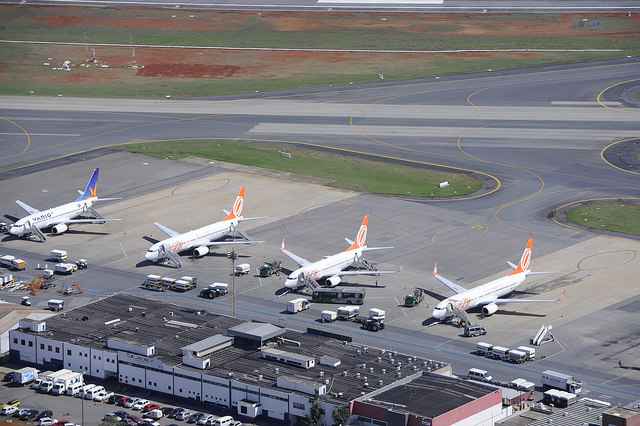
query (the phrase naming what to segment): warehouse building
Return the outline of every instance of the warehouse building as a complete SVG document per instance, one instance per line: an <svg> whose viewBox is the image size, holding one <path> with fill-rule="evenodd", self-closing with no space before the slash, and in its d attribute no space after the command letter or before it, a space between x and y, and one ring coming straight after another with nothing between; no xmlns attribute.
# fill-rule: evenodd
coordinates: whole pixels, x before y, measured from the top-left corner
<svg viewBox="0 0 640 426"><path fill-rule="evenodd" d="M26 321L10 333L10 357L14 361L37 366L44 370L69 369L106 381L112 381L202 403L204 408L228 408L248 418L263 416L291 423L309 415L311 406L316 395L324 412L324 425L333 424L332 411L372 392L391 388L419 376L424 372L450 370L448 364L351 344L342 336L328 336L313 330L301 333L264 323L244 322L232 318L126 295L117 295L42 321Z"/></svg>
<svg viewBox="0 0 640 426"><path fill-rule="evenodd" d="M389 389L383 389L359 398L352 404L353 424L363 426L416 426L420 425L443 426L462 425L477 426L491 426L509 414L510 410L503 410L501 390L455 378L429 373L425 373L409 382Z"/></svg>

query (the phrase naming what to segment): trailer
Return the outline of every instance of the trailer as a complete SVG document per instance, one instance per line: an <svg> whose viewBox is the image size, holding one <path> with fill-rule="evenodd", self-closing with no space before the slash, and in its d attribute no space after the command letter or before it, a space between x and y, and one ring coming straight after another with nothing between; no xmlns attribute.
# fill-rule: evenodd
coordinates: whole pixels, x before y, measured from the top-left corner
<svg viewBox="0 0 640 426"><path fill-rule="evenodd" d="M11 255L4 255L0 257L0 265L13 270L21 271L26 269L26 263L24 260Z"/></svg>
<svg viewBox="0 0 640 426"><path fill-rule="evenodd" d="M193 288L197 287L198 280L197 277L189 276L183 276L178 279L184 281L191 283L191 284L193 287Z"/></svg>
<svg viewBox="0 0 640 426"><path fill-rule="evenodd" d="M12 285L15 283L15 279L13 274L2 274L4 275L0 275L0 286L4 287Z"/></svg>
<svg viewBox="0 0 640 426"><path fill-rule="evenodd" d="M493 345L485 342L478 342L476 345L476 353L483 356L487 356L491 354L491 351L493 347Z"/></svg>
<svg viewBox="0 0 640 426"><path fill-rule="evenodd" d="M297 298L299 299L295 299L288 301L287 306L287 312L293 314L309 309L311 304L310 303L307 299L303 298Z"/></svg>
<svg viewBox="0 0 640 426"><path fill-rule="evenodd" d="M577 396L572 393L563 391L556 389L551 389L544 392L543 400L545 404L550 405L559 408L566 408L576 402L577 402Z"/></svg>
<svg viewBox="0 0 640 426"><path fill-rule="evenodd" d="M272 260L270 261L265 261L258 269L258 276L262 278L266 278L270 276L278 274L281 270L281 261Z"/></svg>
<svg viewBox="0 0 640 426"><path fill-rule="evenodd" d="M575 377L571 375L546 369L542 374L542 380L543 390L553 389L557 389L575 394L581 393L582 389L582 382Z"/></svg>
<svg viewBox="0 0 640 426"><path fill-rule="evenodd" d="M66 262L69 258L68 254L66 250L55 249L50 251L50 260L58 262Z"/></svg>
<svg viewBox="0 0 640 426"><path fill-rule="evenodd" d="M192 282L191 282L181 279L177 279L170 288L171 290L179 292L185 292L193 289L197 286Z"/></svg>
<svg viewBox="0 0 640 426"><path fill-rule="evenodd" d="M321 312L321 316L320 318L321 322L332 322L336 320L337 318L337 312L335 311L328 310L324 310Z"/></svg>
<svg viewBox="0 0 640 426"><path fill-rule="evenodd" d="M508 351L508 361L515 363L523 363L527 361L528 360L528 356L526 352L515 349L513 349Z"/></svg>
<svg viewBox="0 0 640 426"><path fill-rule="evenodd" d="M509 356L508 354L510 349L505 347L499 346L493 346L491 349L490 356L491 358L501 360L507 360Z"/></svg>
<svg viewBox="0 0 640 426"><path fill-rule="evenodd" d="M12 377L12 383L19 385L24 385L33 382L38 376L38 370L34 368L30 367L25 367L15 371Z"/></svg>
<svg viewBox="0 0 640 426"><path fill-rule="evenodd" d="M376 308L371 308L369 311L368 318L374 320L380 321L384 321L386 318L386 313L384 310Z"/></svg>
<svg viewBox="0 0 640 426"><path fill-rule="evenodd" d="M527 355L527 360L534 360L536 357L536 352L535 348L533 348L526 346L518 346L516 349L520 351L525 352Z"/></svg>
<svg viewBox="0 0 640 426"><path fill-rule="evenodd" d="M161 276L152 274L148 274L145 279L141 285L141 287L152 291L165 291L166 289Z"/></svg>
<svg viewBox="0 0 640 426"><path fill-rule="evenodd" d="M72 274L72 273L77 271L78 270L78 266L76 264L72 263L59 263L55 264L54 269L55 273L64 274Z"/></svg>
<svg viewBox="0 0 640 426"><path fill-rule="evenodd" d="M358 306L342 306L337 308L337 319L342 320L352 320L358 318L360 309Z"/></svg>

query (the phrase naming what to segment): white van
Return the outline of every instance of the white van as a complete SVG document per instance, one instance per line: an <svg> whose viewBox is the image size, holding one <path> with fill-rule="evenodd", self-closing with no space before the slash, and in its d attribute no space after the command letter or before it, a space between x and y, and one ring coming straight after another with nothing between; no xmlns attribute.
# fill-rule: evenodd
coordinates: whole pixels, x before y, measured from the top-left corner
<svg viewBox="0 0 640 426"><path fill-rule="evenodd" d="M69 385L66 390L66 395L71 396L76 396L80 393L84 386L82 383L78 382L79 383L74 383Z"/></svg>
<svg viewBox="0 0 640 426"><path fill-rule="evenodd" d="M92 400L94 399L96 395L105 390L103 386L96 386L92 388L85 392L85 396L84 399Z"/></svg>
<svg viewBox="0 0 640 426"><path fill-rule="evenodd" d="M89 391L97 386L98 385L93 384L89 384L84 386L83 386L77 395L77 396L81 398L85 398L88 391Z"/></svg>
<svg viewBox="0 0 640 426"><path fill-rule="evenodd" d="M476 380L485 381L489 382L493 380L492 376L489 375L487 371L475 368L470 368L468 374L469 378Z"/></svg>
<svg viewBox="0 0 640 426"><path fill-rule="evenodd" d="M214 420L211 424L211 425L216 426L228 426L233 425L234 421L233 417L229 416L223 416Z"/></svg>

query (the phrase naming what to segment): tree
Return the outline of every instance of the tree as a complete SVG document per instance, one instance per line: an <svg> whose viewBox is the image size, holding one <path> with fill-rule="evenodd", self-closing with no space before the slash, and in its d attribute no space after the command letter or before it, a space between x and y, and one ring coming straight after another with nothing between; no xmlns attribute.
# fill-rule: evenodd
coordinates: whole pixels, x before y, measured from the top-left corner
<svg viewBox="0 0 640 426"><path fill-rule="evenodd" d="M341 426L345 425L346 422L350 415L348 406L341 406L334 409L333 414L334 426Z"/></svg>
<svg viewBox="0 0 640 426"><path fill-rule="evenodd" d="M310 413L306 418L301 419L300 423L304 426L320 426L322 423L322 418L325 413L324 409L320 405L320 400L317 395L312 399L312 404L310 408Z"/></svg>

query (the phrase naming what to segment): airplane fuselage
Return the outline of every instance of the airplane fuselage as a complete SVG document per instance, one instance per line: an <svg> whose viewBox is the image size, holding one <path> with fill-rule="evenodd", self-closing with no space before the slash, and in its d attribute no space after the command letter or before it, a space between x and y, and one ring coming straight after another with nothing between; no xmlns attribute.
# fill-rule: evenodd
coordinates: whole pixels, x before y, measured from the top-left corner
<svg viewBox="0 0 640 426"><path fill-rule="evenodd" d="M23 236L29 234L32 226L38 229L46 229L69 220L76 218L86 212L93 205L94 199L90 198L85 200L72 202L31 214L17 221L10 227L9 231L12 235L19 236Z"/></svg>
<svg viewBox="0 0 640 426"><path fill-rule="evenodd" d="M309 264L292 271L285 281L285 287L290 288L296 288L301 287L298 278L301 273L306 277L317 281L318 280L325 277L330 277L339 273L349 266L353 265L362 255L362 248L351 249L326 257L323 259Z"/></svg>
<svg viewBox="0 0 640 426"><path fill-rule="evenodd" d="M447 298L438 303L434 309L432 315L435 319L442 320L448 316L447 308L450 304L463 311L475 308L489 304L493 302L497 299L510 293L526 279L526 273L522 272L514 275L508 275L466 291Z"/></svg>
<svg viewBox="0 0 640 426"><path fill-rule="evenodd" d="M147 260L156 261L161 260L160 250L162 246L169 251L177 254L207 244L212 241L222 238L233 233L233 228L238 226L238 220L235 218L218 222L165 239L154 244L147 250L145 257Z"/></svg>

